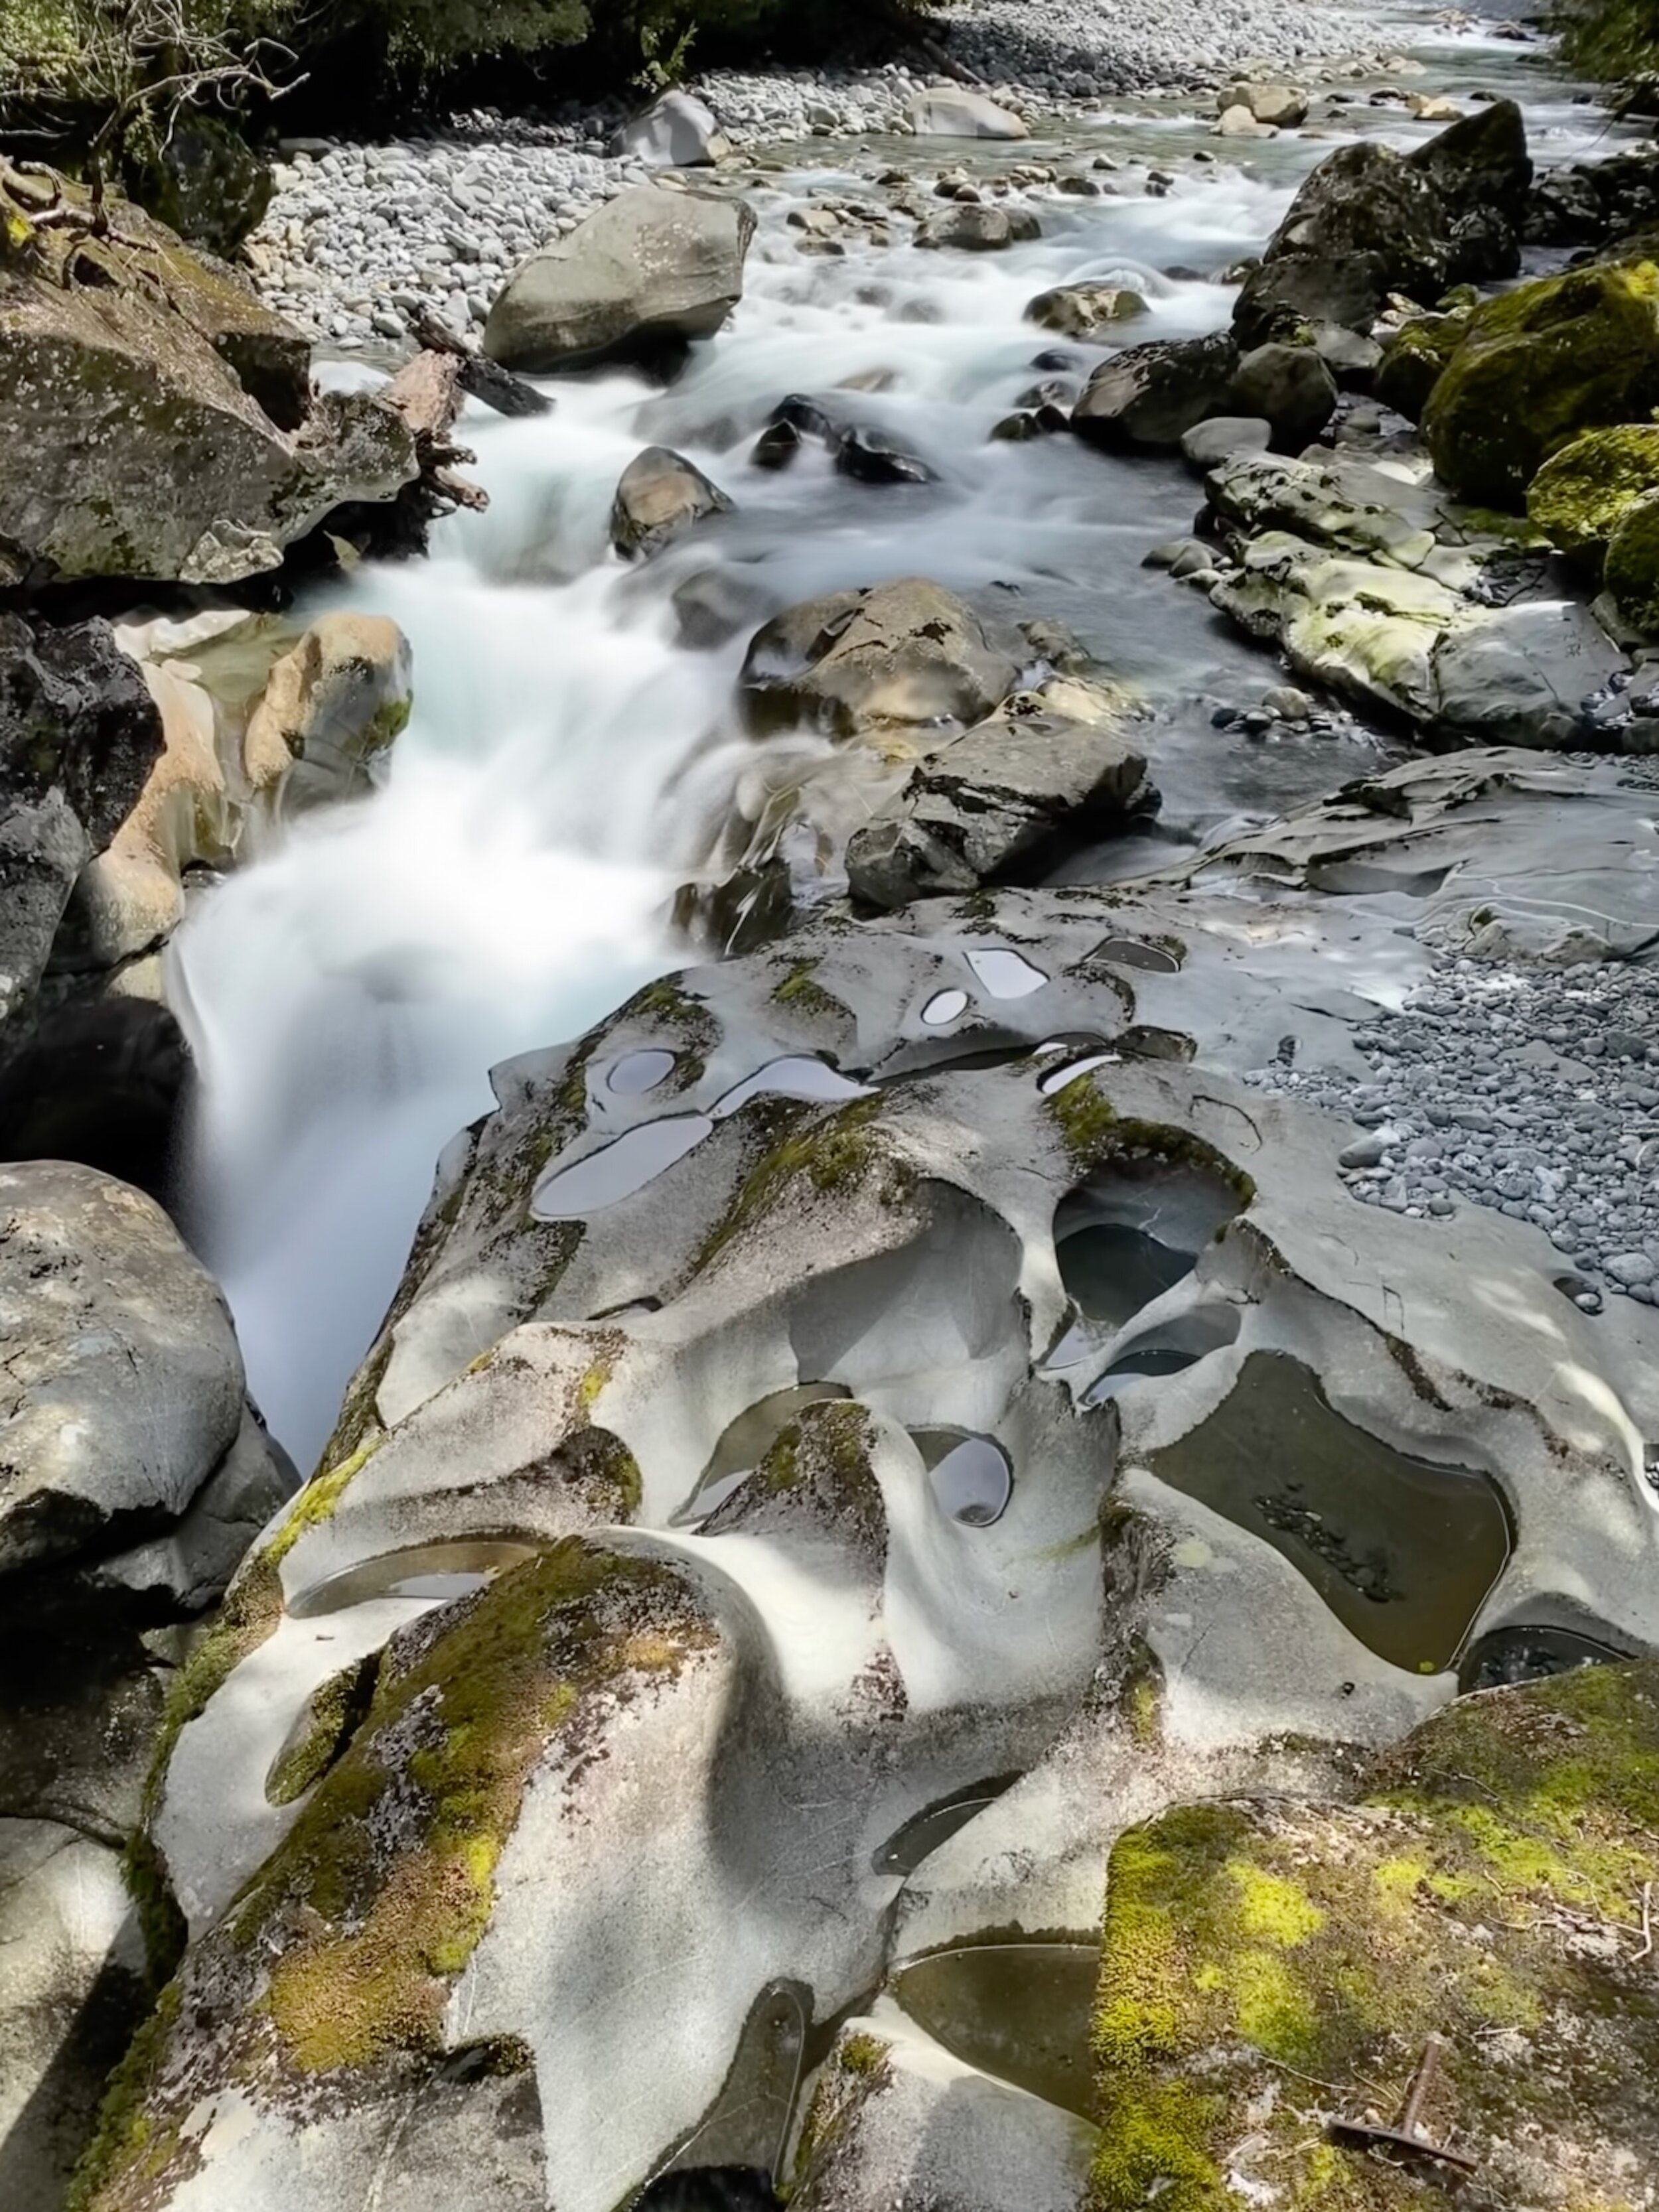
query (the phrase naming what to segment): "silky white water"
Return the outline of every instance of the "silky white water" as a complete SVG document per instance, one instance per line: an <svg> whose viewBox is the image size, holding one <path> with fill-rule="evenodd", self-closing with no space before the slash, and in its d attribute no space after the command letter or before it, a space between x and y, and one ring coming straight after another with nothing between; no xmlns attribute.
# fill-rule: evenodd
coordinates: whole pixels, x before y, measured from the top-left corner
<svg viewBox="0 0 1659 2212"><path fill-rule="evenodd" d="M1189 528L1200 488L1173 463L1110 461L1064 437L1023 446L987 442L1054 341L1021 319L1032 295L1057 283L1119 276L1149 299L1127 338L1189 336L1228 320L1231 290L1163 270L1217 270L1262 243L1325 143L1288 137L1182 176L1160 198L1133 171L1120 198L1043 201L1042 240L999 256L852 247L845 258L803 258L784 218L816 183L868 194L852 169L802 167L756 201L762 221L739 310L666 393L620 374L560 386L551 416L506 423L471 409L465 423L492 507L445 522L426 561L366 568L306 600L392 616L413 645L416 708L374 796L298 823L199 903L172 949L169 986L202 1075L192 1209L198 1238L234 1310L255 1399L302 1468L315 1462L348 1379L393 1290L440 1150L457 1129L489 1108L492 1063L578 1032L645 980L687 957L666 917L674 887L704 864L733 808L752 821L770 782L792 782L829 755L811 736L757 746L732 724L731 694L747 630L712 653L680 647L670 592L695 572L720 563L780 606L825 591L921 573L1008 617L1060 618L1147 702L1166 835L1192 838L1322 793L1378 757L1373 734L1249 745L1211 727L1216 702L1251 703L1274 674L1197 599L1139 565L1148 545ZM732 495L738 510L635 571L609 551L606 521L617 476L646 442L676 446ZM921 488L852 484L811 452L781 475L750 467L746 449L775 403L807 392L925 458L939 481ZM1169 112L1083 126L1073 141L1158 162L1208 142L1198 119ZM1547 155L1581 152L1600 120L1555 98L1547 114ZM1423 137L1394 110L1354 118L1404 144ZM1039 145L970 151L989 170L1054 152ZM856 779L839 776L834 804L846 815L868 801ZM1467 65L1484 82L1513 58L1474 47ZM1084 368L1103 349L1066 344ZM833 389L877 378L879 392Z"/></svg>

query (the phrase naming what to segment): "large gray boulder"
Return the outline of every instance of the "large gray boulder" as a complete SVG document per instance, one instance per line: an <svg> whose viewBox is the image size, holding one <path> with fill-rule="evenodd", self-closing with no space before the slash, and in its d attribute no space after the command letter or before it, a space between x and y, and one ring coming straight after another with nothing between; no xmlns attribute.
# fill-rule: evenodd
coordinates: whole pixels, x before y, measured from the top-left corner
<svg viewBox="0 0 1659 2212"><path fill-rule="evenodd" d="M650 165L678 167L713 166L732 150L711 109L693 94L674 88L613 133L608 149L613 157L631 157Z"/></svg>
<svg viewBox="0 0 1659 2212"><path fill-rule="evenodd" d="M1023 118L981 94L961 86L935 87L915 95L910 105L909 116L915 135L1006 141L1025 139L1030 133Z"/></svg>
<svg viewBox="0 0 1659 2212"><path fill-rule="evenodd" d="M750 727L760 732L797 726L817 727L844 738L875 732L909 732L921 744L934 743L952 725L963 727L981 719L1013 690L1020 668L1012 652L993 641L981 620L965 603L927 580L907 579L866 590L838 592L787 610L762 628L751 641L738 679L739 702Z"/></svg>
<svg viewBox="0 0 1659 2212"><path fill-rule="evenodd" d="M690 341L714 334L742 294L744 261L756 227L752 210L740 199L642 185L619 194L564 237L551 239L515 270L493 305L483 336L483 351L509 368L536 374L572 369L610 361L656 362L679 353Z"/></svg>
<svg viewBox="0 0 1659 2212"><path fill-rule="evenodd" d="M1109 449L1175 449L1189 429L1212 416L1243 411L1233 405L1233 381L1238 365L1238 351L1230 334L1218 333L1196 339L1151 342L1114 354L1093 372L1073 415L1072 429L1088 442Z"/></svg>
<svg viewBox="0 0 1659 2212"><path fill-rule="evenodd" d="M27 1003L38 985L77 879L87 865L108 842L136 802L163 745L162 721L136 664L119 650L107 625L99 620L65 629L33 628L19 616L0 612L0 1024Z"/></svg>
<svg viewBox="0 0 1659 2212"><path fill-rule="evenodd" d="M0 283L0 586L112 578L223 585L280 567L286 549L343 503L388 501L418 474L412 437L398 414L368 393L313 398L308 381L309 341L264 307L229 269L193 252L136 209L118 205L107 239L85 232L72 186L0 171L0 218L8 239Z"/></svg>
<svg viewBox="0 0 1659 2212"><path fill-rule="evenodd" d="M1146 778L1146 756L1124 732L1121 702L1088 682L1059 677L1036 691L1015 693L993 715L920 762L898 794L849 840L845 862L851 891L865 904L892 909L921 897L973 890L985 881L1036 880L1067 848L1109 832L1157 801Z"/></svg>

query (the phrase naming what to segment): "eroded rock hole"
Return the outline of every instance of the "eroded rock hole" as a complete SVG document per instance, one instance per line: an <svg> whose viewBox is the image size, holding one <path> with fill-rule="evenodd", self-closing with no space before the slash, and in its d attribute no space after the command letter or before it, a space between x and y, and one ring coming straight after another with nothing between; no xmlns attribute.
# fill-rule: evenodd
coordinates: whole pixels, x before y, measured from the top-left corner
<svg viewBox="0 0 1659 2212"><path fill-rule="evenodd" d="M1149 1158L1120 1162L1097 1171L1062 1200L1055 1213L1054 1232L1061 1279L1081 1314L1093 1322L1116 1328L1184 1278L1216 1232L1243 1209L1243 1199L1218 1172Z"/></svg>
<svg viewBox="0 0 1659 2212"><path fill-rule="evenodd" d="M1093 2069L1090 2045L1091 2018L1100 1965L1095 1946L1060 1942L975 1945L920 1960L897 1974L893 1992L900 2006L942 2046L963 2062L1086 2118L1093 2118Z"/></svg>

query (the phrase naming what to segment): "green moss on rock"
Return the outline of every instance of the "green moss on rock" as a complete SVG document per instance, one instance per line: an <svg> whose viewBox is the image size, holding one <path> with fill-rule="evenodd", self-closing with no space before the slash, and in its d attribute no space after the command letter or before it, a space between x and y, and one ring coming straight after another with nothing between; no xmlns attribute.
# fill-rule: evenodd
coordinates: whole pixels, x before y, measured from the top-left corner
<svg viewBox="0 0 1659 2212"><path fill-rule="evenodd" d="M1653 492L1628 507L1619 521L1609 544L1604 573L1605 581L1622 618L1650 636L1659 637L1659 492Z"/></svg>
<svg viewBox="0 0 1659 2212"><path fill-rule="evenodd" d="M1375 380L1376 395L1383 404L1413 422L1419 422L1435 387L1455 352L1467 325L1463 315L1443 313L1407 321L1385 340Z"/></svg>
<svg viewBox="0 0 1659 2212"><path fill-rule="evenodd" d="M1563 552L1587 558L1596 569L1621 520L1639 500L1659 488L1659 422L1624 424L1586 432L1551 457L1531 482L1527 501L1528 517Z"/></svg>
<svg viewBox="0 0 1659 2212"><path fill-rule="evenodd" d="M1659 402L1659 268L1644 262L1632 265L1589 266L1529 283L1488 302L1468 317L1457 347L1425 407L1423 425L1438 476L1459 496L1516 511L1543 462L1587 429L1644 419Z"/></svg>
<svg viewBox="0 0 1659 2212"><path fill-rule="evenodd" d="M1092 1072L1068 1082L1043 1103L1075 1169L1086 1171L1120 1158L1154 1158L1178 1166L1189 1166L1219 1177L1237 1193L1242 1206L1248 1206L1256 1194L1253 1180L1225 1156L1202 1139L1171 1126L1117 1114Z"/></svg>
<svg viewBox="0 0 1659 2212"><path fill-rule="evenodd" d="M1659 1664L1592 1668L1549 1681L1457 1701L1376 1765L1357 1806L1214 1805L1181 1808L1121 1838L1110 1861L1096 2034L1103 2126L1090 2203L1093 2212L1128 2212L1154 2199L1174 2212L1237 2212L1232 2178L1273 2186L1279 2202L1339 2212L1400 2212L1453 2202L1450 2170L1386 2163L1327 2137L1324 2120L1366 2112L1390 2122L1431 2032L1450 2045L1425 2123L1480 2158L1485 2203L1614 2212L1659 2138L1659 1987L1643 1949L1640 1904L1659 1835Z"/></svg>
<svg viewBox="0 0 1659 2212"><path fill-rule="evenodd" d="M335 1763L369 1707L379 1662L378 1652L348 1664L318 1686L307 1701L303 1724L281 1752L266 1778L265 1792L268 1802L279 1807L293 1803L307 1793Z"/></svg>

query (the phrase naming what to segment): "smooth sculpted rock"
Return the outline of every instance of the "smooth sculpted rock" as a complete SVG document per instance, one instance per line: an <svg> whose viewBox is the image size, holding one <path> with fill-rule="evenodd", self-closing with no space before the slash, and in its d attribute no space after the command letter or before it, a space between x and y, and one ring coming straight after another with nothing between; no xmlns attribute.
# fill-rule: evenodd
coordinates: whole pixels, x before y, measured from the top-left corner
<svg viewBox="0 0 1659 2212"><path fill-rule="evenodd" d="M1088 442L1110 450L1176 448L1185 433L1206 418L1232 411L1233 380L1238 363L1238 350L1229 334L1218 333L1200 338L1152 342L1127 349L1103 362L1092 374L1072 416L1072 429Z"/></svg>
<svg viewBox="0 0 1659 2212"><path fill-rule="evenodd" d="M652 166L684 167L715 165L732 151L711 109L695 94L678 88L667 91L648 108L614 132L608 150L613 157L632 157Z"/></svg>
<svg viewBox="0 0 1659 2212"><path fill-rule="evenodd" d="M1659 423L1632 422L1585 433L1556 452L1533 478L1527 493L1528 518L1564 552L1583 558L1596 570L1620 521L1632 506L1659 487Z"/></svg>
<svg viewBox="0 0 1659 2212"><path fill-rule="evenodd" d="M667 447L652 446L635 457L619 479L611 515L611 538L613 547L625 560L645 558L664 549L708 516L732 511L733 501L690 462Z"/></svg>
<svg viewBox="0 0 1659 2212"><path fill-rule="evenodd" d="M678 356L690 341L714 335L742 294L744 262L756 227L753 213L742 200L642 185L622 192L564 236L551 239L514 270L492 307L483 336L483 352L508 368L534 374L574 369L612 361L659 362Z"/></svg>
<svg viewBox="0 0 1659 2212"><path fill-rule="evenodd" d="M939 732L978 721L1008 696L1018 678L1020 666L1012 653L993 642L981 620L967 605L930 580L909 579L861 591L840 592L789 609L763 627L752 639L738 678L738 696L747 722L758 732L813 726L845 738L869 732Z"/></svg>
<svg viewBox="0 0 1659 2212"><path fill-rule="evenodd" d="M18 616L0 611L0 1024L28 1001L40 980L77 879L87 865L110 841L137 800L164 745L162 721L139 671L101 620L64 629L33 627Z"/></svg>
<svg viewBox="0 0 1659 2212"><path fill-rule="evenodd" d="M917 136L1012 141L1029 137L1029 127L1021 118L979 93L965 88L952 86L933 88L916 95L908 109L912 127Z"/></svg>
<svg viewBox="0 0 1659 2212"><path fill-rule="evenodd" d="M231 270L191 250L133 207L118 205L108 238L93 236L76 188L55 181L56 206L23 201L0 174L0 216L18 241L0 270L0 445L9 459L0 480L0 584L27 585L99 577L222 585L280 567L285 549L345 502L386 502L418 474L413 440L398 415L368 393L311 395L307 339L261 306Z"/></svg>
<svg viewBox="0 0 1659 2212"><path fill-rule="evenodd" d="M981 882L1034 880L1068 847L1105 834L1155 804L1144 754L1124 732L1121 701L1092 684L1065 677L1009 697L992 716L935 751L914 769L901 792L848 842L845 865L853 895L870 906L892 909L917 898L973 890Z"/></svg>
<svg viewBox="0 0 1659 2212"><path fill-rule="evenodd" d="M1439 476L1458 495L1501 507L1521 507L1529 483L1545 461L1586 429L1644 420L1659 403L1659 269L1646 262L1629 266L1588 267L1530 282L1474 309L1464 324L1455 349L1425 404L1421 423Z"/></svg>
<svg viewBox="0 0 1659 2212"><path fill-rule="evenodd" d="M1332 2122L1369 2119L1391 2125L1429 2039L1439 2038L1439 2065L1420 2116L1424 2134L1468 2157L1473 2187L1491 2202L1558 2211L1628 2197L1628 2182L1649 2171L1659 2117L1659 2028L1644 1944L1652 1827L1659 1817L1659 1668L1606 1665L1458 1701L1372 1764L1353 1805L1182 1804L1120 1838L1109 1864L1096 2031L1101 2128L1089 2201L1103 2212L1128 2212L1174 2176L1173 2200L1194 2208L1261 2197L1400 2211L1460 2198L1465 2185L1426 2160L1383 2157ZM1285 2076L1339 2085L1310 2116Z"/></svg>
<svg viewBox="0 0 1659 2212"><path fill-rule="evenodd" d="M247 724L242 755L252 780L270 777L283 813L367 790L374 763L392 744L408 723L413 703L413 659L408 640L387 617L340 611L323 614L273 666Z"/></svg>
<svg viewBox="0 0 1659 2212"><path fill-rule="evenodd" d="M1106 283L1082 283L1054 288L1031 299L1024 311L1024 319L1066 336L1085 338L1142 316L1148 312L1146 298L1129 287Z"/></svg>

